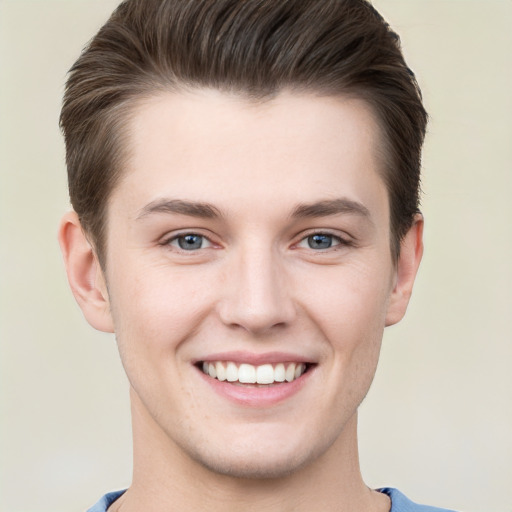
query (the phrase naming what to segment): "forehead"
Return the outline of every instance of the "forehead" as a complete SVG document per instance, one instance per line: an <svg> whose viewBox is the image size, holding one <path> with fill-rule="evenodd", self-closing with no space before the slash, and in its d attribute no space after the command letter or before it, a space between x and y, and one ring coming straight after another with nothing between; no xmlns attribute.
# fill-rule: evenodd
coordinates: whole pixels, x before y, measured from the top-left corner
<svg viewBox="0 0 512 512"><path fill-rule="evenodd" d="M113 196L128 195L140 206L163 197L212 202L222 208L230 208L237 200L259 204L270 202L283 204L315 201L348 196L352 200L371 203L384 192L379 154L381 136L375 117L369 106L362 100L344 97L328 97L284 92L269 100L255 101L213 90L197 90L183 93L164 93L145 99L138 104L130 120L128 130L128 160L124 175Z"/></svg>

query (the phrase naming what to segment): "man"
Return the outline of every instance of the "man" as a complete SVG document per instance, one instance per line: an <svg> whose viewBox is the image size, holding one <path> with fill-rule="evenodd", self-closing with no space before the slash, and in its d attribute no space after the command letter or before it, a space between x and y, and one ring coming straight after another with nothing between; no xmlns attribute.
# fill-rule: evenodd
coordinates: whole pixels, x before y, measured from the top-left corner
<svg viewBox="0 0 512 512"><path fill-rule="evenodd" d="M397 37L369 3L362 0L132 0L123 2L85 50L70 72L61 119L66 142L70 194L74 210L63 217L59 235L71 288L87 320L95 328L116 334L120 355L130 383L134 445L133 482L127 491L107 494L90 511L249 510L288 511L428 511L393 489L369 490L358 471L357 410L374 376L384 327L398 322L404 315L421 258L423 220L418 208L420 156L427 118L414 76L403 61Z"/></svg>

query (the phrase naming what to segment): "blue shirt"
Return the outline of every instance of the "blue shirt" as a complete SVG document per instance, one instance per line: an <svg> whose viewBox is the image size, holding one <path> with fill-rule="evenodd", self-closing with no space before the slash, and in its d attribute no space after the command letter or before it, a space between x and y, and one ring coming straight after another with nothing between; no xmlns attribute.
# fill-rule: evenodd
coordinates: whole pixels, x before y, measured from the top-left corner
<svg viewBox="0 0 512 512"><path fill-rule="evenodd" d="M383 488L377 490L389 496L391 500L391 512L454 512L449 510L417 504L411 501L396 489L390 488ZM125 492L124 490L109 493L104 496L91 508L86 512L106 512L109 506Z"/></svg>

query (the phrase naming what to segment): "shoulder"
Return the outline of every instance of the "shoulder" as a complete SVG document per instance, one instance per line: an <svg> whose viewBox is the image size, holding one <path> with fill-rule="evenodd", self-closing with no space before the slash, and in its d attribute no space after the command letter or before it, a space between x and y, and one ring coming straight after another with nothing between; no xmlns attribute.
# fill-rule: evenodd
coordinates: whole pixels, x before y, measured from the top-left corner
<svg viewBox="0 0 512 512"><path fill-rule="evenodd" d="M116 491L105 494L95 505L87 510L87 512L106 512L109 506L123 494L124 494L125 490Z"/></svg>
<svg viewBox="0 0 512 512"><path fill-rule="evenodd" d="M443 509L419 504L415 503L409 499L399 491L397 489L389 488L382 488L377 490L389 496L391 500L391 512L454 512L447 509Z"/></svg>
<svg viewBox="0 0 512 512"><path fill-rule="evenodd" d="M390 512L455 512L453 511L419 504L415 503L409 499L399 491L393 488L382 488L377 490L389 496L392 504ZM106 512L109 506L123 494L125 490L108 493L105 495L93 506L86 512Z"/></svg>

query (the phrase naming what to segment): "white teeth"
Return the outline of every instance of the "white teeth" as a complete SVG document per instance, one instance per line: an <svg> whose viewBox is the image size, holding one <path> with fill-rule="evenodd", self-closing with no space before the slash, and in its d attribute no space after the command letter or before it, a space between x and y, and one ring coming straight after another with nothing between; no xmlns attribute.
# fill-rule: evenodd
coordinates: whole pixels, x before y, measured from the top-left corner
<svg viewBox="0 0 512 512"><path fill-rule="evenodd" d="M279 383L284 381L291 382L301 376L306 370L306 365L303 363L279 363L275 365L267 364L256 366L249 364L243 363L238 366L233 362L227 362L217 361L215 362L202 362L202 368L203 372L211 377L220 380L218 381L239 382L245 384L272 384L275 382Z"/></svg>
<svg viewBox="0 0 512 512"><path fill-rule="evenodd" d="M257 367L256 372L256 382L259 384L269 384L274 382L274 370L271 364L266 364Z"/></svg>
<svg viewBox="0 0 512 512"><path fill-rule="evenodd" d="M231 362L228 362L226 371L227 381L231 382L235 382L238 381L238 368L235 363Z"/></svg>
<svg viewBox="0 0 512 512"><path fill-rule="evenodd" d="M238 381L241 383L256 383L256 369L254 366L247 364L241 364L238 370Z"/></svg>
<svg viewBox="0 0 512 512"><path fill-rule="evenodd" d="M274 380L277 382L284 382L285 380L285 368L284 364L280 363L279 362L274 369Z"/></svg>
<svg viewBox="0 0 512 512"><path fill-rule="evenodd" d="M295 377L295 373L296 365L292 363L286 368L285 377L285 378L287 382L291 382L293 381Z"/></svg>
<svg viewBox="0 0 512 512"><path fill-rule="evenodd" d="M226 373L226 369L223 363L218 361L215 365L216 372L218 381L225 381L227 377Z"/></svg>
<svg viewBox="0 0 512 512"><path fill-rule="evenodd" d="M295 379L301 376L305 369L305 365L303 364L298 364L296 367L295 371L294 376Z"/></svg>

